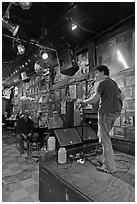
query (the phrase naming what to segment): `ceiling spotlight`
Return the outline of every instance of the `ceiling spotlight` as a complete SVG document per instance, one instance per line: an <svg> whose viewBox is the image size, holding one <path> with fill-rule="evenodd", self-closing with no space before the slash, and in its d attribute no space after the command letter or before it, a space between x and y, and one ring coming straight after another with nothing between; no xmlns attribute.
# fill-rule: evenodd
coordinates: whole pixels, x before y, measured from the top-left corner
<svg viewBox="0 0 137 204"><path fill-rule="evenodd" d="M77 25L73 23L71 27L71 30L75 30L77 27Z"/></svg>
<svg viewBox="0 0 137 204"><path fill-rule="evenodd" d="M24 54L25 50L24 44L23 46L20 42L17 46L18 52L17 54L20 55Z"/></svg>
<svg viewBox="0 0 137 204"><path fill-rule="evenodd" d="M47 53L43 53L42 56L43 59L47 59L48 58L48 54Z"/></svg>
<svg viewBox="0 0 137 204"><path fill-rule="evenodd" d="M2 26L9 30L13 35L14 37L16 35L19 29L19 25L15 25L8 20L6 19L2 19Z"/></svg>
<svg viewBox="0 0 137 204"><path fill-rule="evenodd" d="M22 8L23 9L29 10L31 6L32 2L18 2L18 3Z"/></svg>

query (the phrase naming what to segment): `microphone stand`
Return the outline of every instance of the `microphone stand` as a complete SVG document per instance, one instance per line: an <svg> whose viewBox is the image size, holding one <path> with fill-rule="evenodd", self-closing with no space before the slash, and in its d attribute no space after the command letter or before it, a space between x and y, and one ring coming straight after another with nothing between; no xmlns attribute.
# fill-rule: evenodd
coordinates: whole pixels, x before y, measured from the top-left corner
<svg viewBox="0 0 137 204"><path fill-rule="evenodd" d="M81 105L82 113L82 134L81 138L82 142L81 155L81 159L84 163L84 154L83 150L84 136L84 105Z"/></svg>
<svg viewBox="0 0 137 204"><path fill-rule="evenodd" d="M82 142L81 155L81 159L80 159L82 164L83 163L84 163L85 160L84 159L83 147L84 139L84 106L86 105L82 104L81 105L79 108L79 110L82 109L82 134L81 138ZM95 79L91 84L87 94L86 99L89 97L90 90L93 88L95 81Z"/></svg>

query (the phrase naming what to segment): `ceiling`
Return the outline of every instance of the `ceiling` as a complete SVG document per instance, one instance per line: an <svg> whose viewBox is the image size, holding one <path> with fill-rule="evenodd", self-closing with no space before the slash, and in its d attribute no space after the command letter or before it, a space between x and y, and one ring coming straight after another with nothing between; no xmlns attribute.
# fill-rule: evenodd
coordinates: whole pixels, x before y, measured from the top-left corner
<svg viewBox="0 0 137 204"><path fill-rule="evenodd" d="M135 13L135 2L32 2L30 9L26 10L22 9L19 4L14 4L10 7L9 16L9 20L15 25L20 25L17 35L15 37L21 39L22 44L25 46L25 53L21 55L17 55L17 51L15 46L13 46L13 38L12 33L7 30L4 26L2 29L2 70L3 80L6 79L5 83L9 83L11 78L15 78L15 77L19 72L14 75L7 80L7 76L10 76L13 71L20 69L20 65L24 63L29 59L33 60L33 56L37 51L39 47L36 45L41 45L56 49L57 51L61 49L66 44L73 49L80 47L86 43L99 37L100 35L110 31L110 29L134 17ZM2 2L2 12L3 18L9 5L9 2ZM70 28L72 22L76 23L79 27L75 30L73 32Z"/></svg>

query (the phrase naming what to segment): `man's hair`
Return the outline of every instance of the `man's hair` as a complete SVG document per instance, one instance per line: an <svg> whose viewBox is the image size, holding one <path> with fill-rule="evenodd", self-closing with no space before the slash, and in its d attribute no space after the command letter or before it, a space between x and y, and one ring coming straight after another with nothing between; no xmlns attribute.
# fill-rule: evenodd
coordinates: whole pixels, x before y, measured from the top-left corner
<svg viewBox="0 0 137 204"><path fill-rule="evenodd" d="M104 75L110 76L109 75L109 70L107 66L103 65L100 65L96 67L95 70L95 71L98 70L100 72L104 71Z"/></svg>

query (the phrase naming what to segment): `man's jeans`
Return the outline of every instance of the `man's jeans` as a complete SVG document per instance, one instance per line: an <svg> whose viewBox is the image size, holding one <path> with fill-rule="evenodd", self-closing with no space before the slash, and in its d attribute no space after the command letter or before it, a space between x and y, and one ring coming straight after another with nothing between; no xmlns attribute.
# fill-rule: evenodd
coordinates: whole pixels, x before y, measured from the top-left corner
<svg viewBox="0 0 137 204"><path fill-rule="evenodd" d="M111 139L109 133L112 128L113 127L116 120L119 116L119 114L117 113L99 113L98 116L98 132L99 142L102 142L103 148L104 163L104 167L111 172L117 171L116 170L116 165L114 157L114 154L111 142Z"/></svg>

